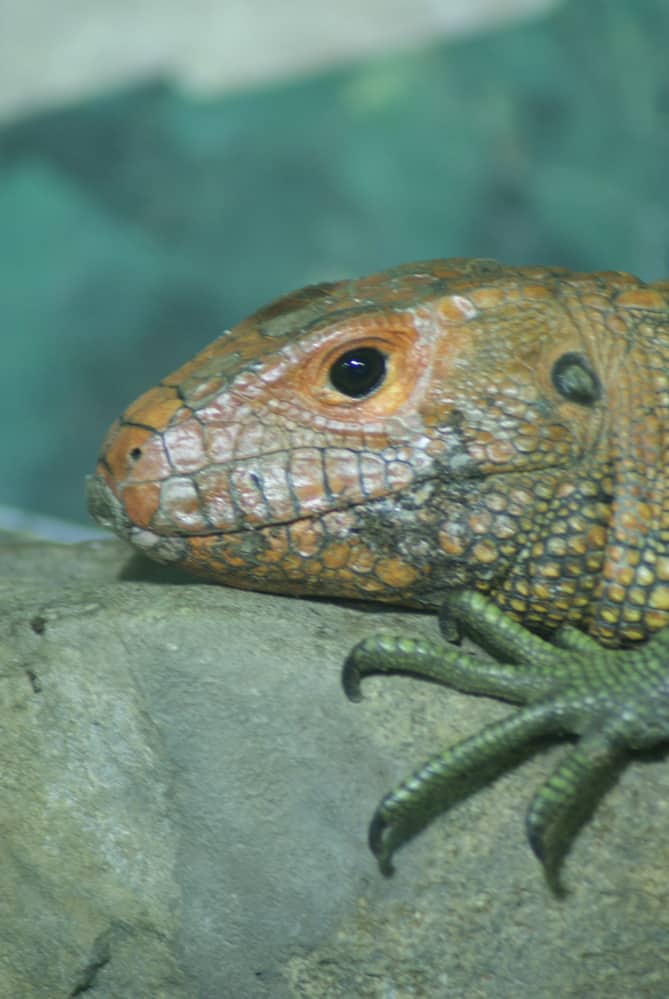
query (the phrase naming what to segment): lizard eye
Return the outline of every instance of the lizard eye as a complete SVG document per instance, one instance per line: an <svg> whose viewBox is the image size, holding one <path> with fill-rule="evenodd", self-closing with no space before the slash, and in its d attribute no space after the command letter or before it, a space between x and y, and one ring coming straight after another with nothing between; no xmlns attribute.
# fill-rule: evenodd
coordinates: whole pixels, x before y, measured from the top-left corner
<svg viewBox="0 0 669 999"><path fill-rule="evenodd" d="M575 352L570 352L560 356L553 366L551 374L553 383L558 392L567 400L585 405L592 405L601 397L601 384L598 377L585 356Z"/></svg>
<svg viewBox="0 0 669 999"><path fill-rule="evenodd" d="M341 393L355 399L362 398L369 395L381 385L385 379L386 373L386 356L376 347L357 347L341 355L330 367L329 376L332 386Z"/></svg>

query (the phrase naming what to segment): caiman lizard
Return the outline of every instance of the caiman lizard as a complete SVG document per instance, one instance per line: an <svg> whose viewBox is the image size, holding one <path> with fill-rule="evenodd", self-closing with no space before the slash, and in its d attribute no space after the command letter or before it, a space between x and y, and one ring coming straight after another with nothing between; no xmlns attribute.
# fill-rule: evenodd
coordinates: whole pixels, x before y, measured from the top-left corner
<svg viewBox="0 0 669 999"><path fill-rule="evenodd" d="M509 766L539 740L570 734L576 741L530 803L526 823L530 844L548 868L573 830L574 816L591 808L600 788L631 752L669 741L669 283L647 284L625 273L577 273L554 267L506 267L487 260L450 259L411 264L358 280L319 284L285 296L236 326L134 403L110 429L88 488L91 514L150 557L231 586L293 594L328 595L439 609L446 638L467 634L494 657L478 658L454 646L382 635L365 640L347 657L344 688L356 700L362 676L375 672L403 672L524 705L521 709L434 757L379 804L370 827L370 843L384 873L390 872L393 851L438 813Z"/></svg>

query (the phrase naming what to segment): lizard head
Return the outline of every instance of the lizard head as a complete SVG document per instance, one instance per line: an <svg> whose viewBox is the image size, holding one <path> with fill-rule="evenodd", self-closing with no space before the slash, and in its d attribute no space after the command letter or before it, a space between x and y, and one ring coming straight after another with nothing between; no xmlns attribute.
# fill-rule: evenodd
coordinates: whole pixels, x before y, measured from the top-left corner
<svg viewBox="0 0 669 999"><path fill-rule="evenodd" d="M597 446L602 426L602 387L586 343L555 292L566 271L536 268L510 269L490 262L455 259L401 267L358 281L316 285L278 300L229 331L129 407L109 431L88 488L91 515L150 556L231 585L293 593L331 594L430 605L445 587L472 583L488 587L505 572L523 542L530 510L545 510L555 489L570 489L582 457Z"/></svg>

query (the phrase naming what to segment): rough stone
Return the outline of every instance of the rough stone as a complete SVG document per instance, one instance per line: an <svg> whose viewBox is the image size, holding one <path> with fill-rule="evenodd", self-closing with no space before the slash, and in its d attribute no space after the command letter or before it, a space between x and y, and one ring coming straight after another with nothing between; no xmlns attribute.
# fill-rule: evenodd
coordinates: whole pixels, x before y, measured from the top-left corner
<svg viewBox="0 0 669 999"><path fill-rule="evenodd" d="M513 708L402 678L370 678L359 706L346 702L338 681L342 655L357 639L376 630L435 635L437 625L428 616L261 595L189 582L134 560L116 541L63 546L7 540L3 543L0 634L1 732L0 997L192 997L244 999L463 997L625 996L664 997L669 993L667 889L669 769L661 760L631 764L580 836L566 864L567 897L552 896L524 839L522 817L532 789L554 766L559 746L542 753L439 820L398 854L396 876L384 881L366 848L365 826L380 795L432 753Z"/></svg>

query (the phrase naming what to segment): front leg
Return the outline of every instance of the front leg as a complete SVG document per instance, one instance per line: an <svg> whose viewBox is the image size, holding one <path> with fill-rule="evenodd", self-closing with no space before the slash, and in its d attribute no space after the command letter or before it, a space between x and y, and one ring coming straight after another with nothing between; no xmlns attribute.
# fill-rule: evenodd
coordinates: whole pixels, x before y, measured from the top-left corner
<svg viewBox="0 0 669 999"><path fill-rule="evenodd" d="M553 879L575 832L626 760L629 750L647 749L669 740L669 627L637 649L609 650L571 628L556 635L558 644L551 645L511 619L480 594L465 591L450 598L447 612L495 659L482 659L438 643L379 635L359 643L347 657L343 673L344 690L352 700L359 700L361 678L372 673L409 673L465 692L490 695L521 704L525 707L438 754L381 801L370 824L370 845L384 874L392 873L392 853L437 816L527 756L541 739L572 735L578 739L534 797L525 818L529 843Z"/></svg>

